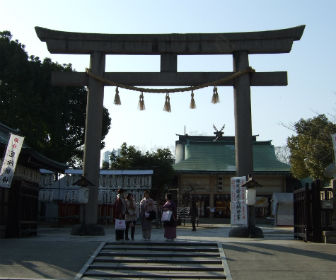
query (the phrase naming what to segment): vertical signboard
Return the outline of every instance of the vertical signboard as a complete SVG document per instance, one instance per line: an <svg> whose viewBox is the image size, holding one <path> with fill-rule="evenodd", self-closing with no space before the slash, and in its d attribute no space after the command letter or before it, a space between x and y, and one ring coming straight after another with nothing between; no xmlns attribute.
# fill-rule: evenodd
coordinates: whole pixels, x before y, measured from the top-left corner
<svg viewBox="0 0 336 280"><path fill-rule="evenodd" d="M10 188L12 180L14 176L15 169L17 162L22 146L24 139L24 137L19 136L12 134L11 133L10 138L7 147L5 157L4 156L2 167L0 173L0 187L6 188Z"/></svg>
<svg viewBox="0 0 336 280"><path fill-rule="evenodd" d="M246 196L246 188L240 186L246 182L246 177L244 176L242 177L232 177L231 180L231 224L234 225L242 225L246 226L247 224L247 213Z"/></svg>

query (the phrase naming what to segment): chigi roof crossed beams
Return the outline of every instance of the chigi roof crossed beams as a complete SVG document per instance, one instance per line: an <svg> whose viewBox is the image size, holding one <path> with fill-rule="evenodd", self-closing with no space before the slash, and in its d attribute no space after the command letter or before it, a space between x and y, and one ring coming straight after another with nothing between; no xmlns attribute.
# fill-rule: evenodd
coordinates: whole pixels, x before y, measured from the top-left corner
<svg viewBox="0 0 336 280"><path fill-rule="evenodd" d="M241 51L253 54L287 53L291 51L293 41L301 39L305 26L303 25L287 29L257 32L193 34L111 34L81 33L57 31L39 27L35 27L37 34L41 41L46 42L50 53L69 54L91 54L95 52L102 52L106 54L122 54L157 55L161 56L160 72L105 72L102 78L118 83L133 86L195 86L224 78L230 76L234 72L177 72L177 55L230 54ZM250 86L280 86L287 85L287 72L282 70L277 72L254 72L250 74ZM88 85L89 79L87 73L83 72L64 73L60 72L55 72L52 77L53 85L82 86ZM234 86L234 80L217 85L222 86ZM106 86L111 85L105 82Z"/></svg>

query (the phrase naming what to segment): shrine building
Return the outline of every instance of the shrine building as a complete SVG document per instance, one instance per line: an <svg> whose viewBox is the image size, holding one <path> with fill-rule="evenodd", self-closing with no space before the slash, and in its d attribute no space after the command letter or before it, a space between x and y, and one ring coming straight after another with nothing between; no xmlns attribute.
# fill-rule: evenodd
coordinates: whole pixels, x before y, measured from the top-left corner
<svg viewBox="0 0 336 280"><path fill-rule="evenodd" d="M175 150L176 158L174 168L177 174L177 187L178 199L182 202L185 197L191 197L196 199L200 217L217 217L230 218L230 178L236 176L235 149L235 136L223 136L218 139L214 136L191 136L187 134L184 135L176 135L180 138L176 141ZM270 141L257 141L257 136L252 136L253 148L253 177L263 186L257 189L257 195L256 214L260 217L265 217L270 215L270 206L271 198L273 193L292 192L290 184L291 178L289 165L279 161L276 157L274 147Z"/></svg>
<svg viewBox="0 0 336 280"><path fill-rule="evenodd" d="M40 168L45 168L55 173L64 173L66 165L50 159L39 153L30 147L24 141L18 160L12 182L9 188L0 187L0 238L13 238L31 236L37 234L37 228L39 217L39 184L41 177ZM19 131L11 128L0 122L0 154L4 155L11 134L19 134ZM2 159L0 159L0 167L2 164Z"/></svg>

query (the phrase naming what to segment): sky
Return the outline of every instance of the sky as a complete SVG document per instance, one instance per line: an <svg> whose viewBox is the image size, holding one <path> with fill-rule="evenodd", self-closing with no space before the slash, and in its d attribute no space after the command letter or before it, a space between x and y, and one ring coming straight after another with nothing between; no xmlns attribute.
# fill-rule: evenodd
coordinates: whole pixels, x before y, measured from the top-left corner
<svg viewBox="0 0 336 280"><path fill-rule="evenodd" d="M9 30L14 38L23 44L29 55L34 55L43 59L47 57L58 63L71 63L76 71L84 71L89 65L89 55L71 55L49 54L45 43L40 41L36 35L34 27L38 26L61 31L120 34L206 33L244 32L283 29L303 25L307 25L300 41L294 41L292 52L285 54L249 55L249 64L257 71L288 71L288 86L270 87L251 87L252 133L258 136L257 140L272 140L273 146L284 146L291 135L295 134L291 128L293 124L301 119L311 118L319 114L326 114L331 121L335 121L336 95L335 74L336 52L334 51L336 43L336 1L332 0L296 0L243 0L239 1L211 0L118 0L60 0L56 1L38 0L0 0L0 31ZM211 104L212 91L211 87L195 91L196 110L189 109L190 93L170 94L172 112L163 111L165 94L144 94L146 111L138 111L139 93L120 89L121 107L113 104L115 87L105 87L104 96L104 105L109 111L111 119L111 128L105 139L106 146L102 152L119 148L123 142L134 146L143 151L152 151L158 148L169 148L174 151L175 142L178 138L175 134L204 135L213 135L213 125L220 129L225 124L224 135L234 136L233 87L218 87L220 103ZM110 55L106 61L106 71L152 72L160 71L160 56ZM233 70L233 60L231 55L178 56L178 71L220 71L227 72Z"/></svg>

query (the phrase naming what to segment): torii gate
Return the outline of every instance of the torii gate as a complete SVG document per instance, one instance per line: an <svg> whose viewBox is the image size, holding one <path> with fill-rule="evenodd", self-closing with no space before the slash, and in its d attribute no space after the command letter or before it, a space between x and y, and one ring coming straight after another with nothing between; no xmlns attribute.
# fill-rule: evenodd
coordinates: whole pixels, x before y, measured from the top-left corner
<svg viewBox="0 0 336 280"><path fill-rule="evenodd" d="M141 86L191 86L211 82L247 69L249 65L248 54L257 54L289 53L294 40L300 40L305 27L304 25L287 29L256 32L232 33L186 34L108 34L66 32L51 30L39 27L35 27L37 35L41 41L46 42L50 53L69 54L90 54L90 71L93 75L122 84ZM104 86L108 84L98 80L84 73L76 72L72 73L58 72L52 75L52 84L62 86L88 86L86 125L85 129L84 176L96 186L90 187L89 199L84 218L86 224L97 225L97 216L100 152L100 142L102 127L102 117L104 90ZM250 86L287 86L287 72L255 72L243 75L230 82L217 85L226 86L234 86L235 143L236 172L237 176L246 176L253 173L252 131L251 118ZM105 72L105 58L106 54L161 55L161 67L160 72L141 73L131 72ZM177 72L177 55L203 55L205 54L229 54L233 55L234 72Z"/></svg>

